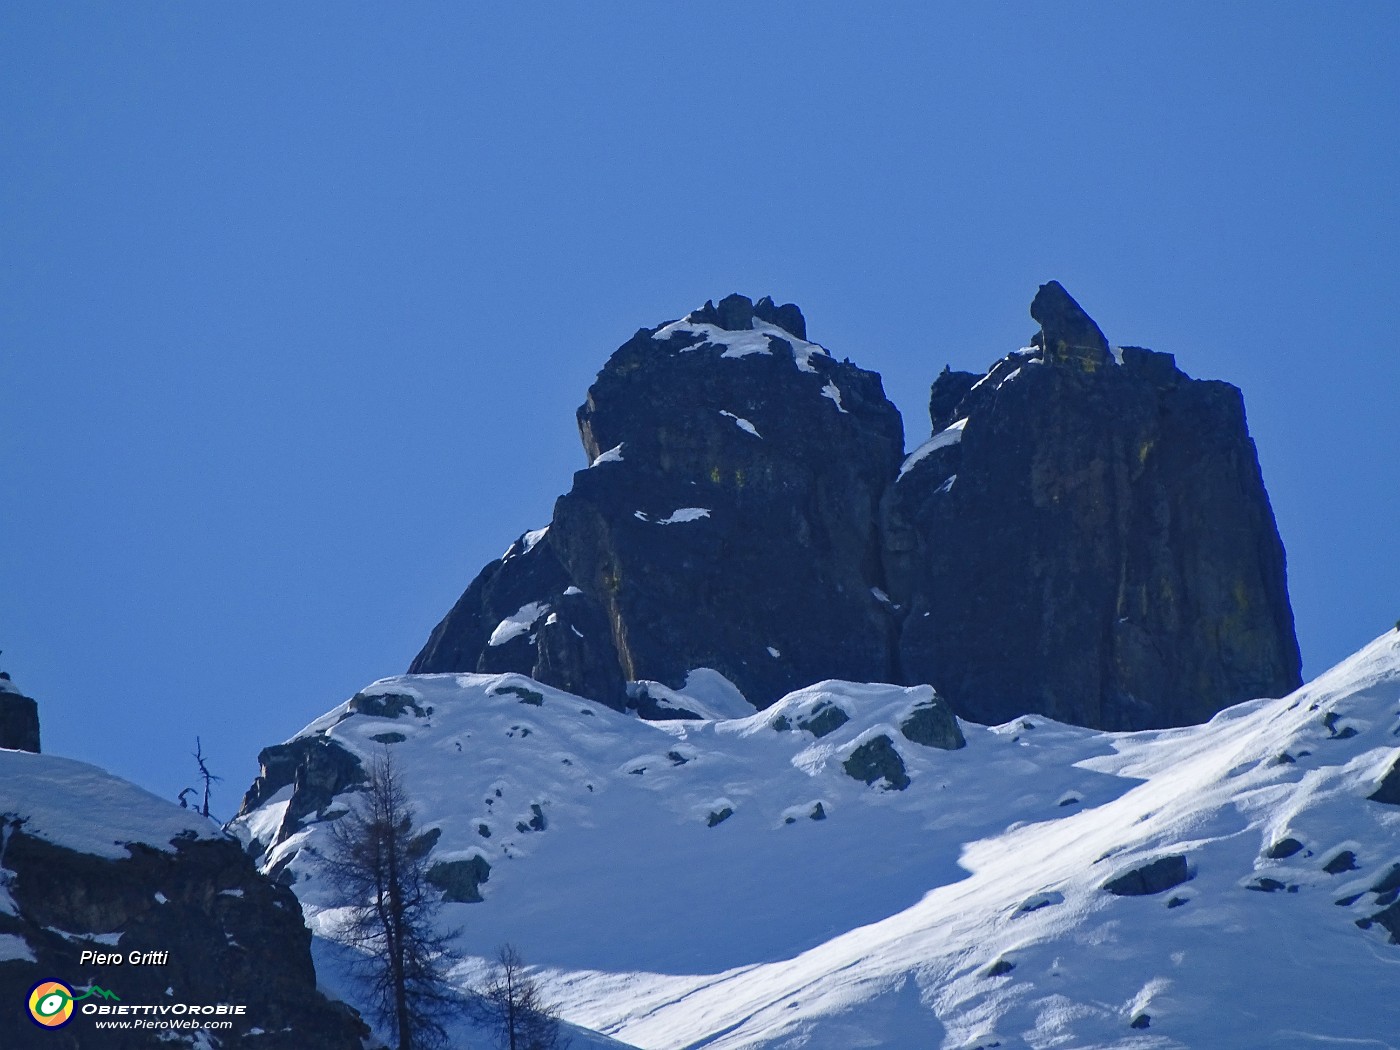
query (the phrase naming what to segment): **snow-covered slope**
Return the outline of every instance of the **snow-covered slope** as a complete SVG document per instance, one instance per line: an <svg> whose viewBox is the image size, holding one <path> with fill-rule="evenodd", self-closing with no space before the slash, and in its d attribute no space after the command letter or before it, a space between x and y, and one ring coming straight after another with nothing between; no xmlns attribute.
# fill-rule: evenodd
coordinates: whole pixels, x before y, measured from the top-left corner
<svg viewBox="0 0 1400 1050"><path fill-rule="evenodd" d="M478 903L446 906L467 953L485 957L507 939L540 967L567 1019L643 1048L1062 1047L1400 1047L1400 905L1400 806L1367 798L1400 796L1400 636L1392 632L1288 698L1240 704L1200 727L1129 734L1098 733L1029 716L994 728L963 724L967 747L947 752L912 742L898 728L928 689L829 682L804 689L751 718L647 723L516 676L442 675L385 678L364 692L413 698L394 719L337 708L298 735L328 737L365 759L390 746L416 799L421 824L440 830L434 861L483 859L491 866ZM314 818L263 856L266 870L290 870L314 930L330 936L337 920L310 855L327 832ZM857 780L844 767L853 750L883 735L900 755L908 785ZM289 787L240 820L241 834L272 844L288 804ZM821 737L797 727L833 704L849 719Z"/></svg>
<svg viewBox="0 0 1400 1050"><path fill-rule="evenodd" d="M0 816L22 818L25 833L74 851L106 858L126 857L128 843L138 843L169 851L172 841L220 838L217 826L191 809L183 809L97 767L79 761L55 756L0 749Z"/></svg>

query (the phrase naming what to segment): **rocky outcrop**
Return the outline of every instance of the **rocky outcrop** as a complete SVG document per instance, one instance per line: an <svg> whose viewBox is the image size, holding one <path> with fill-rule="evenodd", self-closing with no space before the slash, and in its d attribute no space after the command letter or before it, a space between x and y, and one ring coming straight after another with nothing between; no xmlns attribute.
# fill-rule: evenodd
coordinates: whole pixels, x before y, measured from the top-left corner
<svg viewBox="0 0 1400 1050"><path fill-rule="evenodd" d="M680 688L697 667L719 671L758 707L821 679L888 680L893 672L894 622L883 600L877 506L902 452L902 423L876 375L835 359L805 339L805 321L797 307L734 295L659 328L642 330L612 355L579 411L579 427L591 467L576 474L546 533L531 534L477 578L410 668L415 673L453 670L518 671L621 708L623 678Z"/></svg>
<svg viewBox="0 0 1400 1050"><path fill-rule="evenodd" d="M349 1007L327 1000L318 990L310 952L311 938L294 895L260 875L238 842L190 811L177 809L89 766L46 756L11 756L0 775L6 782L0 803L0 996L10 1020L0 1023L5 1047L65 1048L107 1045L133 1049L179 1046L292 1050L358 1050L368 1030ZM115 994L120 1004L242 1004L245 1013L232 1017L233 1031L209 1033L212 1043L195 1031L132 1031L116 1036L94 1030L93 1018L80 1013L61 1029L46 1030L27 1023L22 1005L32 985L55 978L79 990L94 984ZM153 815L142 841L130 840L134 800ZM55 795L73 784L85 789L72 806L55 804ZM106 960L83 959L84 949L108 956ZM115 847L111 828L125 828ZM100 808L108 797L117 811Z"/></svg>
<svg viewBox="0 0 1400 1050"><path fill-rule="evenodd" d="M408 673L482 672L526 674L540 682L592 698L619 711L628 706L625 685L604 608L575 586L554 552L549 527L522 535L498 561L487 564L435 630L410 667Z"/></svg>
<svg viewBox="0 0 1400 1050"><path fill-rule="evenodd" d="M575 475L573 489L557 502L551 536L572 580L605 607L625 677L681 687L692 668L708 667L724 675L760 708L797 688L825 678L884 680L892 672L893 623L874 590L881 584L877 506L902 449L902 423L876 375L835 359L803 338L805 326L796 308L731 296L674 323L639 333L613 355L590 389L578 419L585 447L595 465Z"/></svg>
<svg viewBox="0 0 1400 1050"><path fill-rule="evenodd" d="M36 701L22 694L13 684L8 673L0 672L0 748L26 751L36 753L40 752L40 728Z"/></svg>
<svg viewBox="0 0 1400 1050"><path fill-rule="evenodd" d="M884 781L883 790L905 790L911 782L902 758L889 737L881 734L857 746L843 762L843 768L848 776L872 786L878 781Z"/></svg>
<svg viewBox="0 0 1400 1050"><path fill-rule="evenodd" d="M1167 354L1127 347L1116 360L1095 323L1053 282L1038 293L1032 313L1043 325L1036 347L1010 354L970 384L966 374L944 372L933 385L934 436L908 458L884 503L885 566L891 596L905 611L899 653L903 681L933 683L963 717L994 724L1031 710L1080 725L1119 730L1193 724L1244 698L1283 695L1300 684L1300 662L1286 588L1284 555L1247 428L1240 391L1225 383L1190 379Z"/></svg>
<svg viewBox="0 0 1400 1050"><path fill-rule="evenodd" d="M1192 877L1185 857L1181 855L1168 855L1135 869L1126 872L1106 882L1103 887L1108 892L1117 896L1141 896L1154 895L1183 884Z"/></svg>
<svg viewBox="0 0 1400 1050"><path fill-rule="evenodd" d="M280 842L297 831L307 817L321 814L336 795L368 779L359 759L333 740L322 737L304 737L263 749L259 754L260 773L246 793L239 811L240 816L250 812L284 788L291 787L286 810L273 843Z"/></svg>
<svg viewBox="0 0 1400 1050"><path fill-rule="evenodd" d="M1382 777L1375 791L1366 797L1370 800L1391 805L1400 806L1400 753L1398 753L1388 770Z"/></svg>
<svg viewBox="0 0 1400 1050"><path fill-rule="evenodd" d="M726 677L757 707L825 678L934 685L959 716L993 724L1032 710L1066 722L1116 730L1192 724L1241 699L1282 695L1300 683L1300 662L1286 590L1284 556L1236 387L1185 376L1170 355L1130 346L1114 352L1099 327L1057 282L1041 287L1030 310L1041 327L1031 346L1002 358L984 375L943 370L930 389L933 436L902 461L902 424L877 377L809 342L798 307L732 295L676 321L640 331L610 357L578 413L589 466L558 501L549 529L527 534L478 576L414 661L411 672L515 671L616 707L652 712L644 680L681 690L691 672L706 667Z"/></svg>
<svg viewBox="0 0 1400 1050"><path fill-rule="evenodd" d="M946 701L935 693L932 697L917 704L914 709L900 724L900 731L909 740L924 746L947 750L958 750L967 745L956 717Z"/></svg>

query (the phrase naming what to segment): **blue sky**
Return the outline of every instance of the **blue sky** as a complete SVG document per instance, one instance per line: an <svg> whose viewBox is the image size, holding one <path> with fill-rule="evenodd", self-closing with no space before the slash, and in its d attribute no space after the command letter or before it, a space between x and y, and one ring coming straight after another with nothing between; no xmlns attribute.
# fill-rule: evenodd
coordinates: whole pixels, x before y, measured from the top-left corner
<svg viewBox="0 0 1400 1050"><path fill-rule="evenodd" d="M1059 278L1117 341L1173 352L1185 371L1241 385L1285 545L1306 673L1312 676L1395 622L1399 609L1395 292L1400 274L1400 25L1390 4L1145 4L89 5L54 3L0 9L0 662L41 705L46 750L94 761L168 796L189 782L196 733L227 781L217 803L227 817L255 770L255 755L376 677L401 671L473 574L523 530L541 525L583 459L572 415L605 357L634 331L736 290L800 303L816 341L883 374L913 442L927 433L926 388L942 365L981 369L1033 333L1026 307L1039 282Z"/></svg>

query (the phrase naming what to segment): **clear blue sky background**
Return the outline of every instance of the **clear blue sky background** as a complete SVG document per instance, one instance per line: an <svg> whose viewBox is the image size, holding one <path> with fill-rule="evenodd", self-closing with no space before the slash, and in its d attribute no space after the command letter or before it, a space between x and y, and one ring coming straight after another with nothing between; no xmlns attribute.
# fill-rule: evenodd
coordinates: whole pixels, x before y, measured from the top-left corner
<svg viewBox="0 0 1400 1050"><path fill-rule="evenodd" d="M1400 24L1392 4L1172 4L5 4L0 19L0 660L41 704L45 749L97 762L168 796L191 781L196 733L228 780L217 803L227 817L255 771L255 755L378 676L400 672L473 574L523 530L542 524L582 458L572 414L608 353L633 332L735 290L799 302L818 342L883 374L913 443L927 433L926 388L942 365L981 369L1033 333L1026 307L1039 282L1060 278L1114 340L1174 352L1187 372L1240 384L1283 536L1307 674L1314 675L1394 623L1400 612L1396 394L1400 389Z"/></svg>

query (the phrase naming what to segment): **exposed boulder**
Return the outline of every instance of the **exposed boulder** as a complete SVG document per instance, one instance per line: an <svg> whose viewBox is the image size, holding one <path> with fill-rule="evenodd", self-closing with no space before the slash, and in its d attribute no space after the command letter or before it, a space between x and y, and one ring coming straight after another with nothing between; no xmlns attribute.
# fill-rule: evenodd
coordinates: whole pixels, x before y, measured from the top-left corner
<svg viewBox="0 0 1400 1050"><path fill-rule="evenodd" d="M903 681L934 684L962 717L994 724L1031 710L1075 724L1120 731L1197 723L1243 699L1283 695L1300 685L1300 661L1286 589L1284 556L1237 389L1225 383L1190 379L1165 355L1134 348L1117 364L1097 327L1061 287L1043 286L1032 312L1042 325L1041 351L1018 351L999 362L950 409L951 397L967 383L954 372L940 376L933 390L935 437L910 456L884 502L883 530L889 594L905 610L899 652Z"/></svg>
<svg viewBox="0 0 1400 1050"><path fill-rule="evenodd" d="M1376 790L1371 794L1367 796L1369 800L1391 805L1400 805L1400 753L1396 758L1382 778Z"/></svg>
<svg viewBox="0 0 1400 1050"><path fill-rule="evenodd" d="M1400 944L1400 903L1392 903L1390 906L1365 918L1356 920L1356 925L1363 929L1368 929L1373 925L1380 925L1389 933L1389 944Z"/></svg>
<svg viewBox="0 0 1400 1050"><path fill-rule="evenodd" d="M1157 894L1182 884L1192 877L1185 856L1169 854L1150 863L1124 873L1106 882L1103 887L1108 892L1118 896L1143 896Z"/></svg>
<svg viewBox="0 0 1400 1050"><path fill-rule="evenodd" d="M1350 850L1343 850L1324 864L1323 869L1325 873L1334 875L1358 869L1356 854Z"/></svg>
<svg viewBox="0 0 1400 1050"><path fill-rule="evenodd" d="M427 718L432 712L420 706L415 696L396 693L369 693L361 692L352 697L348 704L349 710L356 713L368 715L372 717L398 718L410 713L419 718Z"/></svg>
<svg viewBox="0 0 1400 1050"><path fill-rule="evenodd" d="M957 750L967 745L956 717L947 703L935 693L930 699L919 702L911 713L900 725L900 731L908 739L915 743L944 750Z"/></svg>
<svg viewBox="0 0 1400 1050"><path fill-rule="evenodd" d="M878 781L884 780L884 790L904 790L911 782L902 759L890 738L882 734L857 746L842 765L848 775L869 785L873 785Z"/></svg>
<svg viewBox="0 0 1400 1050"><path fill-rule="evenodd" d="M483 857L477 855L466 859L440 862L434 864L426 873L428 881L443 891L444 899L451 902L477 903L483 900L479 887L489 879L490 865Z"/></svg>
<svg viewBox="0 0 1400 1050"><path fill-rule="evenodd" d="M830 700L822 699L809 710L797 717L795 726L800 730L808 732L819 739L837 730L849 720L849 715L839 706Z"/></svg>
<svg viewBox="0 0 1400 1050"><path fill-rule="evenodd" d="M983 977L993 978L1007 975L1015 969L1015 963L1003 958L999 958L983 971Z"/></svg>

